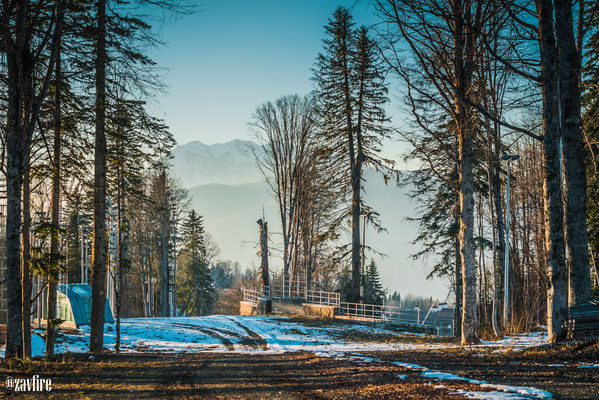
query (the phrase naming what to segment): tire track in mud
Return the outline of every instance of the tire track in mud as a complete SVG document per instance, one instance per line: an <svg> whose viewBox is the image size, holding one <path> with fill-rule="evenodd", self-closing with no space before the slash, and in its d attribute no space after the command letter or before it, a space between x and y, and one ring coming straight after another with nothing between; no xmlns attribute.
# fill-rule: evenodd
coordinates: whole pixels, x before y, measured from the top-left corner
<svg viewBox="0 0 599 400"><path fill-rule="evenodd" d="M229 351L235 351L234 342L227 337L228 336L234 339L239 340L239 344L256 349L268 350L268 346L266 340L261 336L236 320L232 318L226 318L233 322L246 332L250 336L245 336L234 331L222 328L200 326L181 323L172 323L172 325L198 331L205 334L216 338L220 340L222 344L226 346Z"/></svg>
<svg viewBox="0 0 599 400"><path fill-rule="evenodd" d="M215 328L202 327L195 325L186 324L180 323L172 323L171 325L188 329L195 330L204 334L210 336L217 338L229 351L235 351L234 343L228 338L222 335L225 334L235 336L239 338L243 338L241 336L237 335L233 332L221 329Z"/></svg>
<svg viewBox="0 0 599 400"><path fill-rule="evenodd" d="M268 344L266 340L260 335L249 328L236 319L229 317L225 317L228 319L237 324L241 328L247 332L250 338L244 338L241 342L246 341L249 346L256 348L260 348L265 351L269 350L268 349Z"/></svg>

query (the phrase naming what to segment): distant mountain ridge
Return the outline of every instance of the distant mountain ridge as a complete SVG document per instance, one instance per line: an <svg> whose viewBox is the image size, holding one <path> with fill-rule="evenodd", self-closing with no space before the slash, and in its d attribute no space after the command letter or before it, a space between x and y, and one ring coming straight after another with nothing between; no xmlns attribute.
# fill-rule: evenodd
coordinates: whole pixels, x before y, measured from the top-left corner
<svg viewBox="0 0 599 400"><path fill-rule="evenodd" d="M184 187L190 187L215 183L231 185L250 183L259 181L263 178L256 164L253 152L259 154L263 151L262 146L254 142L237 139L226 143L206 144L199 141L193 141L176 147L173 151L173 164L172 169L174 173L182 182Z"/></svg>

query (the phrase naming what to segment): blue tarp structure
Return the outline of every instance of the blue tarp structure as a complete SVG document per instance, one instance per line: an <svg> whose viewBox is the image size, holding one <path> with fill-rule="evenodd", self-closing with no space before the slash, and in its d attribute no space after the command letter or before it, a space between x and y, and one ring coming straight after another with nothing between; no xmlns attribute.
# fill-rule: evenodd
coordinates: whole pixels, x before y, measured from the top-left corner
<svg viewBox="0 0 599 400"><path fill-rule="evenodd" d="M58 299L59 307L58 314L59 318L69 322L74 322L77 327L90 324L92 290L90 285L86 284L61 284L57 287L59 292ZM108 300L105 301L105 323L114 323L113 317Z"/></svg>

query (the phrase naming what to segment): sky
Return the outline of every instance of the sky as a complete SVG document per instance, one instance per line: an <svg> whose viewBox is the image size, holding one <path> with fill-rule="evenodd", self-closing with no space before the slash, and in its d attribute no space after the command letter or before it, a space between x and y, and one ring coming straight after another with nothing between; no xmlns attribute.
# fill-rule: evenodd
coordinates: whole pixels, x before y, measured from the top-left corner
<svg viewBox="0 0 599 400"><path fill-rule="evenodd" d="M338 5L352 7L356 25L376 23L372 8L365 0L354 5L355 1L323 0L284 1L270 0L206 0L198 3L199 12L170 23L161 30L165 45L155 50L152 55L159 65L168 69L165 79L169 91L157 97L154 113L166 121L179 145L198 139L207 144L220 143L235 139L252 139L248 124L257 105L287 94L307 94L312 90L311 69L318 53L322 51L323 27ZM384 155L397 160L403 147L395 141L387 141L384 147ZM396 125L399 115L391 103L390 113Z"/></svg>

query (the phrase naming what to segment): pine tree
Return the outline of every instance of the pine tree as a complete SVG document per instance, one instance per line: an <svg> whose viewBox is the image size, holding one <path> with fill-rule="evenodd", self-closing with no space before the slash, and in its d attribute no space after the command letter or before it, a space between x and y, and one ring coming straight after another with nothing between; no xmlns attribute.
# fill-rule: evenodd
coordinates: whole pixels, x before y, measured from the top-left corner
<svg viewBox="0 0 599 400"><path fill-rule="evenodd" d="M180 263L181 267L180 282L178 287L179 307L180 313L184 315L206 315L210 313L212 309L216 295L213 280L210 274L208 245L202 217L192 210L182 224L183 247L180 253Z"/></svg>
<svg viewBox="0 0 599 400"><path fill-rule="evenodd" d="M364 304L371 304L382 305L384 297L384 292L382 284L381 285L378 269L374 260L371 260L370 264L366 268L364 280Z"/></svg>

